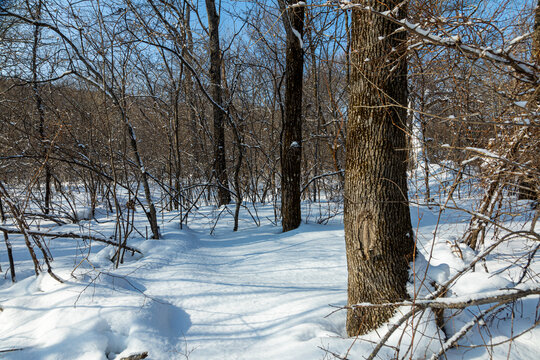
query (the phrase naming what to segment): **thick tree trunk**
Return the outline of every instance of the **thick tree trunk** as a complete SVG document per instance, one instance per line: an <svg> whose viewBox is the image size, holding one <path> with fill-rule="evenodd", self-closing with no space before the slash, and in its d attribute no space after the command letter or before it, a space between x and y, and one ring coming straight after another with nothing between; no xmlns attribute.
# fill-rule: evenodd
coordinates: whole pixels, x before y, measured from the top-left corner
<svg viewBox="0 0 540 360"><path fill-rule="evenodd" d="M302 97L303 75L303 54L302 41L304 22L304 7L295 7L286 9L283 19L287 35L286 66L285 109L283 122L282 155L281 163L282 167L281 189L282 195L281 199L282 227L284 232L297 228L301 222L300 195L300 183L302 148ZM282 8L297 3L295 0L281 1Z"/></svg>
<svg viewBox="0 0 540 360"><path fill-rule="evenodd" d="M213 105L214 147L214 171L217 184L218 198L218 206L224 205L230 203L230 194L228 186L228 178L226 168L224 122L225 115L221 107L222 105L221 70L221 53L219 39L219 16L216 10L215 0L206 0L206 4L208 19L210 62L210 70L209 72L211 84L210 93L216 104Z"/></svg>
<svg viewBox="0 0 540 360"><path fill-rule="evenodd" d="M348 270L348 304L368 302L374 303L399 301L407 298L406 285L408 278L408 266L414 252L414 243L408 203L406 170L407 164L406 133L407 78L406 47L406 32L396 32L397 26L366 11L355 9L352 14L351 39L351 65L349 115L346 150L345 211L344 217ZM393 315L394 308L360 308L347 312L347 331L350 336L366 333L384 323ZM399 0L371 0L363 3L379 11L392 10Z"/></svg>

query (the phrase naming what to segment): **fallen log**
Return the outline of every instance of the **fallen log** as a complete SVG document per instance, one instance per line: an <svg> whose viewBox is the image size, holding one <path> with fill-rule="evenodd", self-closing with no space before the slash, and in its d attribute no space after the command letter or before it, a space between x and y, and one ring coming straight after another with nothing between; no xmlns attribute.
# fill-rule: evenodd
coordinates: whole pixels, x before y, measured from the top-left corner
<svg viewBox="0 0 540 360"><path fill-rule="evenodd" d="M148 357L148 352L141 352L143 353L135 354L126 357L122 357L121 360L139 360L144 359Z"/></svg>
<svg viewBox="0 0 540 360"><path fill-rule="evenodd" d="M29 230L24 231L29 235L48 237L57 238L73 238L86 240L90 240L107 244L123 248L130 251L142 254L141 250L134 248L127 245L117 243L111 240L90 235L84 235L78 234L71 232L67 233L45 232ZM0 226L0 231L10 234L23 234L22 230Z"/></svg>
<svg viewBox="0 0 540 360"><path fill-rule="evenodd" d="M23 348L11 348L13 349L8 349L0 350L0 353L6 353L10 352L21 351L25 349Z"/></svg>

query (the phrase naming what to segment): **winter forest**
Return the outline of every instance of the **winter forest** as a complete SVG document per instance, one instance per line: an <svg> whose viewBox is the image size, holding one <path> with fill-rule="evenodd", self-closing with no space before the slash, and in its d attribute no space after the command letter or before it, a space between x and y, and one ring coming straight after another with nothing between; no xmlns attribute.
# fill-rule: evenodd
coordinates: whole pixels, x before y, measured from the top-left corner
<svg viewBox="0 0 540 360"><path fill-rule="evenodd" d="M326 359L536 359L540 350L540 115L540 8L536 0L203 0L0 0L0 359L88 360L189 359Z"/></svg>

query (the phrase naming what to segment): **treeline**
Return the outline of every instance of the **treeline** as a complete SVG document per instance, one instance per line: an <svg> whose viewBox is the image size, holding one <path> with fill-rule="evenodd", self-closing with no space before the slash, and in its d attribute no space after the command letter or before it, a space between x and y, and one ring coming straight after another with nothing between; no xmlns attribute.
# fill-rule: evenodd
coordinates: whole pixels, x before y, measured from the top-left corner
<svg viewBox="0 0 540 360"><path fill-rule="evenodd" d="M350 112L349 103L351 24L353 12L360 10L347 2L297 3L293 1L239 2L143 0L91 1L1 1L0 6L0 148L1 182L20 187L44 214L54 212L53 194L60 194L65 183L83 185L93 213L98 203L114 208L116 187L128 192L136 205L145 210L155 238L159 237L156 206L187 211L200 201L220 205L230 202L273 202L276 207L276 220L281 218L281 199L292 197L296 207L301 199L343 198L347 125ZM531 98L536 96L536 55L532 33L534 3L521 4L479 2L474 10L468 2L425 0L408 3L407 21L398 31L408 31L406 56L408 93L407 121L400 129L406 133L409 170L418 168L424 172L426 202L431 201L429 164L442 164L458 175L462 162L466 161L465 172L480 183L489 183L493 173L485 164L488 151L518 165L502 183L533 199L538 176L536 111ZM282 195L284 174L293 171L294 195ZM509 155L505 152L517 128L523 128L522 140ZM301 151L294 154L292 170L284 168L289 148L295 149L296 143ZM301 70L287 70L293 52L303 61ZM286 93L293 74L302 85L300 93ZM288 141L288 130L301 134L299 140ZM290 113L300 119L290 128ZM393 22L391 15L382 12L378 16ZM297 104L302 104L292 113L288 112Z"/></svg>
<svg viewBox="0 0 540 360"><path fill-rule="evenodd" d="M251 7L238 14L223 12L222 37L231 39L220 49L221 99L217 110L223 112L222 124L215 124L212 112L216 102L211 94L210 51L207 41L208 25L201 17L206 16L190 2L94 3L64 4L44 1L13 3L3 9L2 19L15 19L12 23L5 22L2 43L5 60L2 70L0 113L3 181L24 185L46 214L53 205L47 193L60 190L65 182L84 184L94 211L98 194L112 194L111 183L117 183L135 194L138 187L142 195L145 181L157 186L167 194L166 208L177 209L202 199L214 204L220 187L253 202L278 201L281 175L280 142L282 134L285 57L283 28L272 23L280 17L279 8ZM325 44L316 33L316 26L329 26L321 16L332 14L332 26L336 26L339 13L324 11L312 19L311 42L306 42L306 69L304 75L302 185L304 198L320 199L321 193L339 195L342 178L347 97L345 56L338 46L343 40L338 28L333 29L340 38ZM224 129L225 168L229 180L217 182L214 151L219 125ZM145 207L152 205L150 195L139 204ZM238 24L242 25L239 32L231 31ZM333 173L326 183L324 174Z"/></svg>

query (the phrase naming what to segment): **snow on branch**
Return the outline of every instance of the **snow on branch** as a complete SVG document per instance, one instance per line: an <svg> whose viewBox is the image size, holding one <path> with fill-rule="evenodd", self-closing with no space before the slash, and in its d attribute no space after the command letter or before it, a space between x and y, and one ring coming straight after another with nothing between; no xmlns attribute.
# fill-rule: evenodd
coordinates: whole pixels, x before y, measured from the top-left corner
<svg viewBox="0 0 540 360"><path fill-rule="evenodd" d="M493 62L509 66L531 83L535 83L539 81L540 68L536 65L515 57L510 52L512 46L530 36L528 33L517 37L510 41L509 46L502 48L495 48L463 43L459 35L440 36L435 34L430 30L423 29L420 24L411 22L407 19L399 19L396 17L397 11L405 2L398 4L393 10L387 11L378 11L369 6L364 5L342 0L338 3L341 9L358 9L364 11L370 12L386 19L400 26L411 33L417 35L428 43L455 49L472 58L483 58Z"/></svg>
<svg viewBox="0 0 540 360"><path fill-rule="evenodd" d="M433 354L430 360L436 360L448 350L454 346L460 338L461 338L481 320L490 312L499 305L495 305L483 311L477 316L476 316L470 321L463 325L455 334L445 341L441 348L439 352L435 354Z"/></svg>
<svg viewBox="0 0 540 360"><path fill-rule="evenodd" d="M517 300L530 295L540 295L540 287L533 287L535 288L521 289L503 289L477 294L448 298L426 299L417 299L413 301L407 301L391 303L374 304L370 303L361 303L350 306L350 308L369 307L384 307L407 306L413 306L419 308L452 309L462 309L467 307L495 303L503 304Z"/></svg>
<svg viewBox="0 0 540 360"><path fill-rule="evenodd" d="M307 5L305 1L298 1L297 3L293 4L287 6L287 8L291 8L306 7Z"/></svg>
<svg viewBox="0 0 540 360"><path fill-rule="evenodd" d="M484 259L496 248L501 244L513 237L523 237L534 238L540 241L540 235L534 232L526 231L517 231L508 233L476 255L475 258L471 261L444 283L440 285L436 291L423 300L428 301L433 300L433 302L440 300L443 295L457 279L467 272L474 268L476 264ZM381 338L366 360L373 360L395 331L418 311L418 307L411 306L411 308L394 323ZM500 304L513 301L513 299L506 301L501 301L495 306L499 306Z"/></svg>

